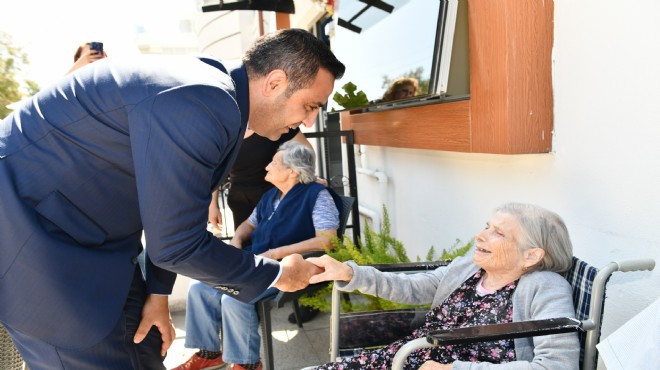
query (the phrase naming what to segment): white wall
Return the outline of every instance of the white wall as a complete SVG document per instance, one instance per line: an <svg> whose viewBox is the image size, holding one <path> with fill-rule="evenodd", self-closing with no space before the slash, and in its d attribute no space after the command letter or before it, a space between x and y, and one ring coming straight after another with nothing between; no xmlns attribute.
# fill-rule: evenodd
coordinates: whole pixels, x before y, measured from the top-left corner
<svg viewBox="0 0 660 370"><path fill-rule="evenodd" d="M253 11L214 11L216 12L199 13L195 21L201 53L225 60L237 60L241 58L246 50L249 48L259 35L259 26L257 12Z"/></svg>
<svg viewBox="0 0 660 370"><path fill-rule="evenodd" d="M524 155L502 155L472 154L373 147L364 147L366 167L388 174L387 199L381 199L381 185L373 178L358 174L358 188L361 205L378 210L383 202L388 206L394 235L403 241L411 256L424 256L431 245L440 248L451 246L456 238L466 241L482 228L494 207L509 200L536 203L559 213L566 220L575 248L575 255L597 266L616 259L652 257L660 264L660 144L660 44L656 41L660 32L660 3L656 0L640 0L623 3L612 0L556 0L555 5L555 36L553 70L555 130L552 154ZM660 296L660 267L653 272L617 273L610 279L603 329L603 338Z"/></svg>

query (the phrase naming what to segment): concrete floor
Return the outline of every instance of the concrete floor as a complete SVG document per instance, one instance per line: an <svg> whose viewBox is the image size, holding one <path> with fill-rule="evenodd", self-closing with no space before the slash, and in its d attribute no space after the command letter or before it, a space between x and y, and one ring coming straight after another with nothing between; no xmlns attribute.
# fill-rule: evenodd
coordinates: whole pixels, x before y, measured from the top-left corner
<svg viewBox="0 0 660 370"><path fill-rule="evenodd" d="M299 370L307 366L320 365L329 361L329 345L330 339L329 335L330 313L322 313L310 321L304 324L302 330L295 324L288 323L287 317L292 311L292 306L288 303L282 308L273 310L271 315L273 323L273 347L275 362L275 370ZM168 370L186 361L197 349L184 349L185 329L185 310L171 313L176 330L176 338L164 363Z"/></svg>

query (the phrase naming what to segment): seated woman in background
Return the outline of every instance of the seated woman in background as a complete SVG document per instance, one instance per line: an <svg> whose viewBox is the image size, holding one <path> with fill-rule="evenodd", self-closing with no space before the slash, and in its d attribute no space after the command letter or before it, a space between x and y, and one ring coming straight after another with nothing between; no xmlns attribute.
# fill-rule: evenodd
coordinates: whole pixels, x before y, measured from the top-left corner
<svg viewBox="0 0 660 370"><path fill-rule="evenodd" d="M448 265L431 272L410 275L381 272L371 267L357 265L353 262L341 263L328 256L307 259L326 271L311 278L310 283L334 280L341 291L358 291L398 302L417 305L432 303L432 309L427 313L424 324L409 336L381 349L366 351L359 355L321 366L316 369L390 369L395 354L402 345L413 339L424 337L432 330L540 319L575 316L570 284L560 275L570 269L573 255L571 242L565 224L558 215L540 207L526 204L510 203L497 208L484 229L476 237L475 247L470 251L471 257L460 257ZM512 339L466 345L441 346L417 350L408 357L406 369L438 370L479 369L578 369L580 349L577 333L568 333L530 338Z"/></svg>
<svg viewBox="0 0 660 370"><path fill-rule="evenodd" d="M388 89L384 94L381 101L389 101L403 99L412 97L416 95L419 88L419 83L417 79L410 77L403 77L396 80L390 85Z"/></svg>
<svg viewBox="0 0 660 370"><path fill-rule="evenodd" d="M275 186L264 194L249 218L239 225L230 243L234 246L264 257L278 260L292 254L333 249L331 239L337 235L342 202L338 195L331 189L315 181L314 152L305 145L295 141L283 143L266 168L267 173L265 179ZM232 363L231 370L261 369L259 323L254 303L244 303L232 298L232 291L219 291L198 281L192 281L189 288L186 314L186 348L200 348L199 352L174 370L194 370L220 367L227 363ZM272 287L259 297L254 302L278 292ZM222 345L225 354L220 351L219 329L222 324Z"/></svg>

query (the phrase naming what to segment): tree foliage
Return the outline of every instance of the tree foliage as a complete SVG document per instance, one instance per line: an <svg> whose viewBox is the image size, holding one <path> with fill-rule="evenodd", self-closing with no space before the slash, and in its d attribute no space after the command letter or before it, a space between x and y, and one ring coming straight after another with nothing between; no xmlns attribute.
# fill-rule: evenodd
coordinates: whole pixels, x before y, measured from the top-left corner
<svg viewBox="0 0 660 370"><path fill-rule="evenodd" d="M4 32L0 31L0 119L5 117L12 111L6 105L20 101L22 98L33 95L39 90L39 86L34 81L20 78L20 73L29 63L27 56L19 47L14 46L11 36Z"/></svg>

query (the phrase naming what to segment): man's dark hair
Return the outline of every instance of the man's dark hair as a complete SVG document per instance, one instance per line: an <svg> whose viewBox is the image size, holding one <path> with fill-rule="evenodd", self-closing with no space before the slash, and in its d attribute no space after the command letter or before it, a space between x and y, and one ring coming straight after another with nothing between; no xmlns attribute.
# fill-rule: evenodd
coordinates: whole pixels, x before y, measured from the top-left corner
<svg viewBox="0 0 660 370"><path fill-rule="evenodd" d="M328 70L337 80L343 76L345 67L335 56L327 45L312 34L302 29L286 29L261 36L245 54L243 61L251 77L261 78L274 70L281 69L286 73L288 80L288 87L285 96L289 96L298 90L309 86L313 83L320 67Z"/></svg>

